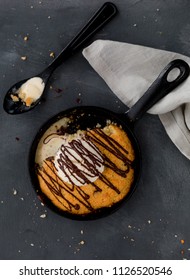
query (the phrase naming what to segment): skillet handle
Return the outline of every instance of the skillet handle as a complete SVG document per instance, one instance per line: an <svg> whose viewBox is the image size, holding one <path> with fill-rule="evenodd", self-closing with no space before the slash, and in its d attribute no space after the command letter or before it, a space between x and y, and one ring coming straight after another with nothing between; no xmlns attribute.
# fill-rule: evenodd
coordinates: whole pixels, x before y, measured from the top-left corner
<svg viewBox="0 0 190 280"><path fill-rule="evenodd" d="M130 122L134 122L141 118L148 110L162 98L165 96L179 85L189 76L190 70L189 65L184 61L180 59L176 59L176 60L171 61L161 72L158 77L152 84L144 94L136 103L133 107L132 107L125 113L127 117ZM179 73L177 77L171 81L169 81L169 75L173 69L177 69L175 68L179 69Z"/></svg>
<svg viewBox="0 0 190 280"><path fill-rule="evenodd" d="M92 17L87 23L71 41L62 51L48 67L50 71L50 72L54 71L61 63L71 56L85 44L89 38L90 38L101 28L115 16L117 12L117 8L114 3L109 2L105 2L100 8Z"/></svg>

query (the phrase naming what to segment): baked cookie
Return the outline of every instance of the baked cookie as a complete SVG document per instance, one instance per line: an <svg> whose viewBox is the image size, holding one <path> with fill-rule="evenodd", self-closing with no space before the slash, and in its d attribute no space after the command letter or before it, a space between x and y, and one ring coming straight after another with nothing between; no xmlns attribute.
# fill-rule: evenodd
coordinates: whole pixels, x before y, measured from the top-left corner
<svg viewBox="0 0 190 280"><path fill-rule="evenodd" d="M120 127L114 124L109 124L102 128L98 127L84 131L78 131L74 134L70 134L64 133L63 125L59 122L48 130L44 135L38 145L36 156L36 170L41 190L52 202L58 208L71 214L80 215L84 215L95 212L101 209L110 207L123 199L129 192L134 180L134 171L133 164L135 157L133 146L125 131Z"/></svg>

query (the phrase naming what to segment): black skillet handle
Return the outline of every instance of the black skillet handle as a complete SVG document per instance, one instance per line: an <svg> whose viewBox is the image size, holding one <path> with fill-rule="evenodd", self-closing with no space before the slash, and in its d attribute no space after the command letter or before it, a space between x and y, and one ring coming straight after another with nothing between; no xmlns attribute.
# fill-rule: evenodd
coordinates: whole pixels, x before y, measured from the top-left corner
<svg viewBox="0 0 190 280"><path fill-rule="evenodd" d="M50 71L54 71L62 62L68 58L79 49L83 46L86 41L90 38L102 27L115 16L117 12L117 8L114 4L110 2L107 2L103 4L103 5L94 15L82 29L72 40L63 50L53 62L48 67Z"/></svg>
<svg viewBox="0 0 190 280"><path fill-rule="evenodd" d="M179 85L189 76L190 70L189 65L184 61L180 59L176 59L176 60L171 61L161 72L158 77L148 89L145 93L137 102L134 106L125 113L130 122L134 122L141 118L148 110L162 98L165 96ZM177 77L173 80L169 82L169 75L173 69L177 69L175 68L179 69L179 73Z"/></svg>

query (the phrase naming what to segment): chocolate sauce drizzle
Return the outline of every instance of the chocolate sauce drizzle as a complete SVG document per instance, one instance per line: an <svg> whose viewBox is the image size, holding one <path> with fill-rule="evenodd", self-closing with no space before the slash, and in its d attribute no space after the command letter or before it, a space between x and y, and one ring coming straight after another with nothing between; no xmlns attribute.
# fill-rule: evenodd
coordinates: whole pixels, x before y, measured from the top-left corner
<svg viewBox="0 0 190 280"><path fill-rule="evenodd" d="M58 137L62 136L66 134L66 128L63 126L60 127L60 128L56 130L56 132L51 133L44 138L43 143L43 144L47 144L54 138L60 138Z"/></svg>
<svg viewBox="0 0 190 280"><path fill-rule="evenodd" d="M99 129L95 129L92 131L88 131L88 135L85 135L83 139L88 145L92 147L92 150L88 150L80 139L74 139L69 144L69 148L66 144L61 146L61 152L58 160L57 160L59 167L68 179L70 183L69 185L58 177L53 158L46 159L45 163L54 175L54 179L44 168L37 167L37 173L42 179L50 191L59 202L64 206L66 210L71 212L73 208L79 210L81 204L87 208L91 213L94 209L89 201L89 195L79 186L75 185L73 177L74 178L84 185L89 184L94 188L94 192L101 192L102 190L95 182L91 182L90 177L98 177L107 187L112 189L118 194L120 194L119 189L102 174L98 169L102 164L120 176L126 178L128 173L132 167L132 161L127 157L128 151L122 147L119 143ZM108 151L123 162L125 170L121 169L108 157L104 154L101 153L97 146L101 147ZM70 156L73 149L79 157L76 160L82 159L81 164L84 168L84 170L80 170L73 162ZM78 202L74 204L63 195L63 190L74 198ZM93 154L93 148L97 152ZM72 173L72 177L68 175Z"/></svg>

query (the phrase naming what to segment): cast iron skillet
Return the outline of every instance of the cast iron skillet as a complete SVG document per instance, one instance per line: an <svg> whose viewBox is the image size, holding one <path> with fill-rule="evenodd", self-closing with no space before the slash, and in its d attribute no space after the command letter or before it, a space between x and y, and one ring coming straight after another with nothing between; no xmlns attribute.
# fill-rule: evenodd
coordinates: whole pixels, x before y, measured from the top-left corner
<svg viewBox="0 0 190 280"><path fill-rule="evenodd" d="M34 140L31 147L29 157L29 169L33 185L38 194L46 205L47 205L55 211L64 216L74 219L93 219L101 217L111 213L117 209L122 203L130 198L136 188L139 179L141 168L141 155L138 143L133 131L133 126L136 121L143 116L143 114L155 104L159 100L170 92L184 81L189 75L190 70L188 65L184 60L177 59L169 63L162 71L158 77L134 106L123 114L118 114L103 108L92 106L84 106L71 108L56 115L49 120L41 127ZM119 202L108 208L103 208L92 213L84 215L69 214L66 212L55 207L47 197L41 192L36 173L35 172L35 155L38 143L45 132L53 123L64 117L71 117L72 120L67 129L67 133L74 133L79 129L95 128L98 122L103 128L109 119L118 125L121 125L123 129L127 134L131 141L135 152L134 170L135 172L134 181L129 193ZM178 74L172 81L168 81L169 73L171 76L171 71L176 68L180 70Z"/></svg>

